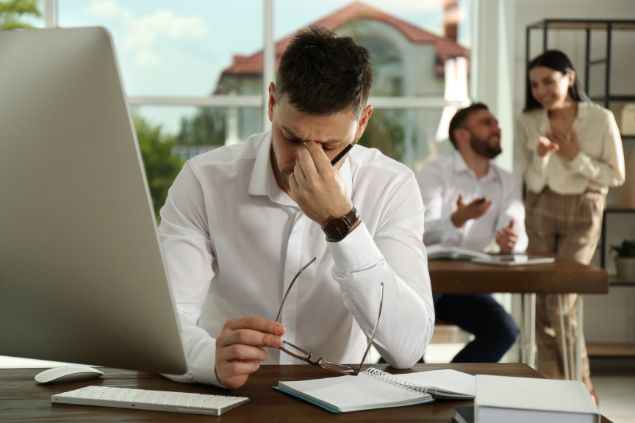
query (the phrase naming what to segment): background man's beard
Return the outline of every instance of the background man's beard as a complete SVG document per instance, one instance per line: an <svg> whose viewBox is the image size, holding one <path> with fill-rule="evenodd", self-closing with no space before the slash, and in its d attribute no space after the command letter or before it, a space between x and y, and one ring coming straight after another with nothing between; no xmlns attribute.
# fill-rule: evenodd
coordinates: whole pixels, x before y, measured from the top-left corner
<svg viewBox="0 0 635 423"><path fill-rule="evenodd" d="M470 143L473 150L479 155L488 159L492 159L499 155L502 151L500 144L495 147L491 146L488 139L483 139L479 138L473 134L471 134L471 139Z"/></svg>

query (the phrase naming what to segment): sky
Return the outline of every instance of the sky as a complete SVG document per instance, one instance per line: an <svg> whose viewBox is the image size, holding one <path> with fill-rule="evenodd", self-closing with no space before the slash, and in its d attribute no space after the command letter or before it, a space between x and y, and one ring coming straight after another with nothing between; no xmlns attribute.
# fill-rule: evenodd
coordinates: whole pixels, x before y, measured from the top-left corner
<svg viewBox="0 0 635 423"><path fill-rule="evenodd" d="M131 96L206 96L212 92L223 69L230 65L234 54L248 55L263 49L263 0L58 0L58 25L62 27L105 26L112 34L126 92ZM322 0L318 2L301 2L297 0L274 0L274 39L278 40L311 23L351 3L347 0ZM443 34L443 0L363 0L367 4L439 35ZM195 109L190 107L145 107L141 108L142 114L172 133L178 132L181 116L194 114ZM469 24L459 28L459 42L469 48L470 44ZM461 5L469 15L470 0L460 0Z"/></svg>

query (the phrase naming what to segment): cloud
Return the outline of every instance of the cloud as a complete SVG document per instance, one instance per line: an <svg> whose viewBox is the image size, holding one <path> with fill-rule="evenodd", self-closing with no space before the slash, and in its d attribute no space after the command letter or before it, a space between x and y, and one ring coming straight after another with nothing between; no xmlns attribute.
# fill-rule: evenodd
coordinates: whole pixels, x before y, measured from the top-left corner
<svg viewBox="0 0 635 423"><path fill-rule="evenodd" d="M105 19L121 19L127 28L123 40L122 46L124 50L135 51L135 63L140 66L149 67L162 63L165 58L158 53L155 48L158 43L166 39L177 40L184 40L200 38L206 34L209 28L204 19L199 15L184 16L176 14L168 10L159 10L150 15L135 17L131 10L121 7L116 0L100 0L92 2L83 12Z"/></svg>
<svg viewBox="0 0 635 423"><path fill-rule="evenodd" d="M98 1L92 1L83 11L88 14L101 18L109 19L116 18L127 20L128 19L132 19L132 15L131 11L122 7L114 0L102 0Z"/></svg>

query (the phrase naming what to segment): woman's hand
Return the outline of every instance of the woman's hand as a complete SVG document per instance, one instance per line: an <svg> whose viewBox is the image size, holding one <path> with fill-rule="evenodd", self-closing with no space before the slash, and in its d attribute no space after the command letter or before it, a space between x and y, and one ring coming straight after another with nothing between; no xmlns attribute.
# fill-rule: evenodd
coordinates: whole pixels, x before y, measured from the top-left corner
<svg viewBox="0 0 635 423"><path fill-rule="evenodd" d="M574 159L578 155L580 151L580 147L577 138L576 132L572 129L571 131L570 140L566 139L563 135L553 131L547 133L547 136L551 142L556 144L558 148L556 152L570 161Z"/></svg>
<svg viewBox="0 0 635 423"><path fill-rule="evenodd" d="M559 145L551 141L548 137L549 132L543 136L539 136L538 143L536 152L540 157L544 157L552 152L559 152Z"/></svg>

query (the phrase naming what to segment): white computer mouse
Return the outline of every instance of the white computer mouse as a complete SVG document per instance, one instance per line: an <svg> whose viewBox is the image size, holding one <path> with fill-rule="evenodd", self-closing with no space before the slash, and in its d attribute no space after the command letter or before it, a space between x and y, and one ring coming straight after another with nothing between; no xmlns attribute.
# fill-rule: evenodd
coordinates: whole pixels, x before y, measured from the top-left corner
<svg viewBox="0 0 635 423"><path fill-rule="evenodd" d="M39 383L44 384L54 384L87 380L98 378L104 374L104 373L94 368L86 366L64 366L66 367L61 367L49 369L40 373L35 376L35 380Z"/></svg>

